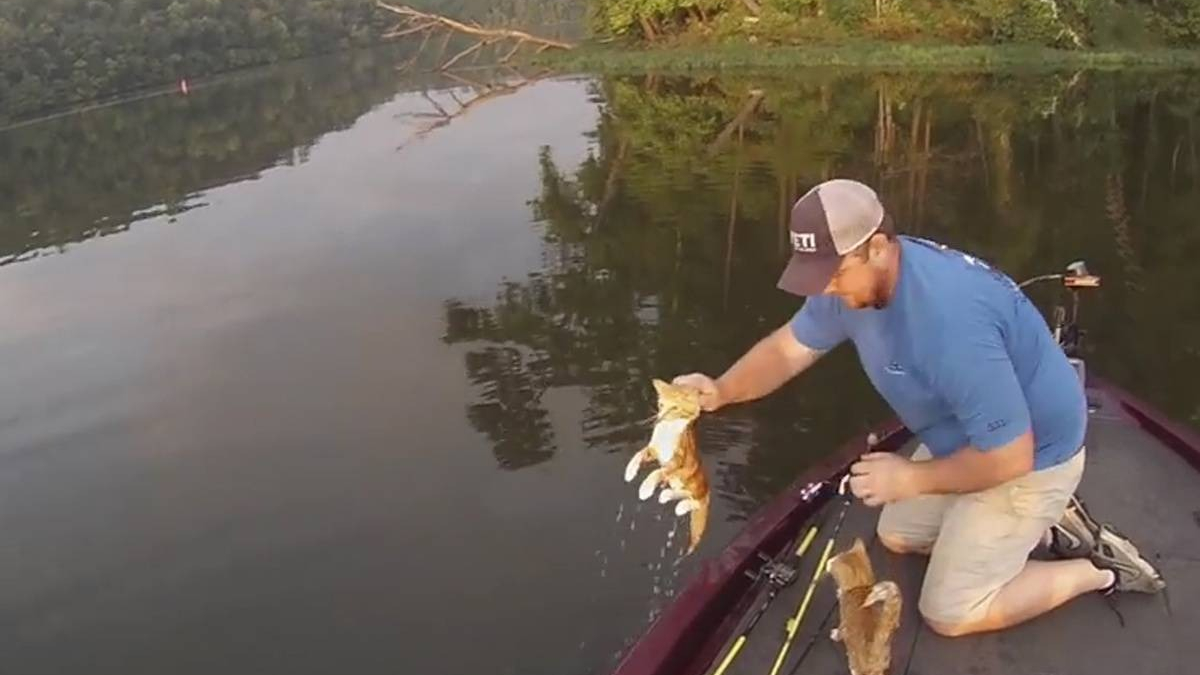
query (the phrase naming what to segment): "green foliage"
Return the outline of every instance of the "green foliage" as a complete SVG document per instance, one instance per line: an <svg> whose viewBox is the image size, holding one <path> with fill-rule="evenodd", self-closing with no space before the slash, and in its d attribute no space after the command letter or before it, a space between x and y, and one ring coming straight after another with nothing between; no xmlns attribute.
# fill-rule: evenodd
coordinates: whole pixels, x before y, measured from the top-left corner
<svg viewBox="0 0 1200 675"><path fill-rule="evenodd" d="M617 50L593 47L541 55L536 62L564 71L587 71L618 74L719 72L792 70L815 66L894 71L899 68L914 70L1004 71L1016 68L1027 71L1094 69L1200 68L1200 50L1186 49L1114 50L1063 50L1027 45L946 45L869 41L851 38L831 44L783 46L768 49L742 42L717 45L691 45L669 49Z"/></svg>
<svg viewBox="0 0 1200 675"><path fill-rule="evenodd" d="M844 26L863 26L874 14L874 0L826 0L827 12L832 20Z"/></svg>
<svg viewBox="0 0 1200 675"><path fill-rule="evenodd" d="M373 42L386 21L371 0L121 0L113 3L94 0L5 0L0 8L0 119L21 117L52 107L172 81L182 77L195 77L312 54L325 53Z"/></svg>
<svg viewBox="0 0 1200 675"><path fill-rule="evenodd" d="M719 12L730 6L730 0L594 0L592 7L592 19L593 29L602 34L625 35L635 31L645 36L645 26L649 26L654 35L671 32L685 24L692 11Z"/></svg>
<svg viewBox="0 0 1200 675"><path fill-rule="evenodd" d="M1098 47L1113 47L1122 46L1146 48L1163 42L1162 33L1151 28L1154 23L1154 15L1141 6L1120 4L1112 0L1102 0L1087 3L1083 13L1089 26L1092 43Z"/></svg>
<svg viewBox="0 0 1200 675"><path fill-rule="evenodd" d="M1061 17L1056 0L976 0L968 6L977 12L991 28L991 37L996 42L1009 42L1069 46L1065 33L1067 27Z"/></svg>
<svg viewBox="0 0 1200 675"><path fill-rule="evenodd" d="M763 3L763 7L772 9L785 14L789 14L793 16L810 16L815 14L821 6L821 0L768 0Z"/></svg>
<svg viewBox="0 0 1200 675"><path fill-rule="evenodd" d="M1200 44L1200 0L1166 0L1150 5L1132 0L886 0L877 5L875 0L759 0L763 11L749 22L742 1L708 1L709 16L704 34L723 40L735 34L749 40L782 43L813 42L848 35L897 41L936 40L955 43L1026 44L1070 49L1103 48L1143 48L1163 44L1183 46ZM592 0L594 28L605 34L672 35L692 26L694 17L689 9L703 0ZM649 23L649 32L642 30L643 20Z"/></svg>
<svg viewBox="0 0 1200 675"><path fill-rule="evenodd" d="M1153 23L1161 32L1168 41L1174 44L1185 44L1189 45L1200 43L1200 0L1166 0L1159 3L1157 11L1153 18Z"/></svg>
<svg viewBox="0 0 1200 675"><path fill-rule="evenodd" d="M865 32L872 37L893 40L907 40L922 34L922 26L920 21L911 13L892 2L879 17L873 17L865 23Z"/></svg>
<svg viewBox="0 0 1200 675"><path fill-rule="evenodd" d="M718 30L724 38L742 37L771 44L826 44L845 39L848 35L843 27L823 17L809 16L798 17L766 5L756 23L747 23L739 16L725 20Z"/></svg>

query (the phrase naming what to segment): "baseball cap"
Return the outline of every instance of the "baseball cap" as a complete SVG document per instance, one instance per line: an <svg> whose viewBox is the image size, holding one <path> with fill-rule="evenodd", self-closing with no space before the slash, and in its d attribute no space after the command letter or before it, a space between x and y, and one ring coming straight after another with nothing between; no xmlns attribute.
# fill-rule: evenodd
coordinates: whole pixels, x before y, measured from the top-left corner
<svg viewBox="0 0 1200 675"><path fill-rule="evenodd" d="M865 242L877 231L892 232L891 220L874 190L859 182L847 179L834 179L819 184L796 201L791 212L789 233L793 254L778 283L778 288L796 295L806 296L821 294L838 268L842 257Z"/></svg>

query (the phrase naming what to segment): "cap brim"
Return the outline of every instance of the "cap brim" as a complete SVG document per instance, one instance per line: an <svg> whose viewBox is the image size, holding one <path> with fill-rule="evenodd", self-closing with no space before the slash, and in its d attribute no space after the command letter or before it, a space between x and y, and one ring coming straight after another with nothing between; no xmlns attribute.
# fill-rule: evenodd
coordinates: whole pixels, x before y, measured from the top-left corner
<svg viewBox="0 0 1200 675"><path fill-rule="evenodd" d="M792 257L780 278L777 287L787 292L801 296L807 296L818 295L824 292L837 269L840 261L840 257L818 257L810 255L802 256L797 254Z"/></svg>

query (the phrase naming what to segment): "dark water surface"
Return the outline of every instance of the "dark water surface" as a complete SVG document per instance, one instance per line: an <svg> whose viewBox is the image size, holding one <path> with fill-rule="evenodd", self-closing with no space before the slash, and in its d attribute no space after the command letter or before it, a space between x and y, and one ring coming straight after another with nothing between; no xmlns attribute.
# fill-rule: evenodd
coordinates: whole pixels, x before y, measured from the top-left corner
<svg viewBox="0 0 1200 675"><path fill-rule="evenodd" d="M885 412L846 349L767 400L705 418L700 442L718 493L708 536L695 558L677 564L685 531L661 506L640 504L619 475L628 457L648 437L652 379L696 368L716 373L798 307L773 286L785 256L785 218L791 201L825 176L854 176L879 186L903 230L966 247L1021 278L1052 271L1083 257L1106 284L1084 307L1091 343L1090 366L1157 402L1178 419L1200 423L1200 172L1196 139L1200 76L1172 73L994 76L803 73L787 78L549 78L521 86L510 72L479 71L470 79L502 84L481 101L465 81L404 76L385 58L363 57L279 69L202 88L189 97L158 98L0 133L0 365L0 671L16 673L602 673L704 558L715 554L748 515L813 459L880 420Z"/></svg>

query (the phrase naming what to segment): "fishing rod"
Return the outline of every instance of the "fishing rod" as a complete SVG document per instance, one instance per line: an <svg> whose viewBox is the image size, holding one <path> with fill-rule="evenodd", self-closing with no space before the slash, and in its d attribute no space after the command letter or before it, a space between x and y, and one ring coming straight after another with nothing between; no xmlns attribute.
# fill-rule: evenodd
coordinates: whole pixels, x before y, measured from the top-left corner
<svg viewBox="0 0 1200 675"><path fill-rule="evenodd" d="M784 555L795 547L795 567L782 562L776 562L759 552L765 563L759 573L745 572L757 582L765 578L769 586L766 598L759 606L726 655L711 675L724 675L746 644L751 633L780 591L793 583L799 572L798 566L821 530L829 522L832 499L830 504L822 508L820 520L809 527L803 535L799 535L784 550ZM844 489L850 474L846 474L844 479L831 478L810 483L801 490L801 499L809 502L823 487L837 485L836 492L844 497L844 501L849 502ZM869 449L878 444L878 436L872 432L867 434L866 442ZM846 504L844 502L834 534L835 539L845 516ZM823 567L823 563L818 565L818 571Z"/></svg>
<svg viewBox="0 0 1200 675"><path fill-rule="evenodd" d="M769 587L766 597L755 612L725 657L711 675L723 675L737 657L748 640L751 633L767 610L779 591L790 585L798 575L798 569L784 563L768 562L756 576L756 580L765 578ZM816 537L819 527L815 524L808 528L795 551L798 565ZM793 548L789 545L785 552Z"/></svg>
<svg viewBox="0 0 1200 675"><path fill-rule="evenodd" d="M798 535L783 551L783 556L794 550L795 560L794 566L781 561L772 560L760 552L759 556L764 560L764 565L757 574L748 570L744 573L754 578L756 583L765 579L769 587L766 596L717 668L713 671L711 675L724 675L746 644L752 632L779 592L793 583L799 574L799 565L822 527L829 521L829 509L825 508L819 521L810 526L802 535ZM804 501L810 501L831 480L823 480L808 484L801 490L801 496Z"/></svg>
<svg viewBox="0 0 1200 675"><path fill-rule="evenodd" d="M827 541L804 596L799 605L796 614L786 623L786 634L782 645L769 675L778 675L810 604L818 583L823 575L835 541L839 533L852 500L848 488L850 474L846 473L839 482L838 493L842 498L842 503L838 517L832 533Z"/></svg>

